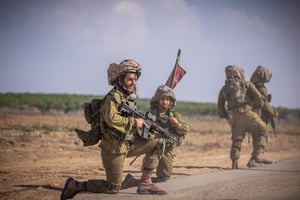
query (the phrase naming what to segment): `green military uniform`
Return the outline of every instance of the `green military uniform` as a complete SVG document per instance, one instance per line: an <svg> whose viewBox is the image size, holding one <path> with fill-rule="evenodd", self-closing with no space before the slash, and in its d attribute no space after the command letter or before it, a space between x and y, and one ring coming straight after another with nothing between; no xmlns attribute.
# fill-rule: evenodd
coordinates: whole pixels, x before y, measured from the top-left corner
<svg viewBox="0 0 300 200"><path fill-rule="evenodd" d="M267 126L270 122L276 137L275 128L275 119L278 115L278 113L275 108L271 106L270 101L271 103L271 94L268 94L267 88L265 87L265 83L267 83L271 81L272 76L272 72L268 69L267 68L260 65L259 65L253 73L250 79L250 80L255 86L258 90L262 96L263 102L264 100L264 105L261 110L260 115L261 118L265 123ZM264 164L268 164L272 163L272 161L265 160ZM254 162L250 160L248 164L249 165L253 164Z"/></svg>
<svg viewBox="0 0 300 200"><path fill-rule="evenodd" d="M179 124L177 127L172 127L172 126L168 121L161 117L159 112L158 109L154 109L156 110L149 111L154 115L155 115L156 121L160 126L164 128L168 128L170 132L178 142L177 144L173 139L164 138L162 135L160 139L164 142L165 146L163 150L163 154L161 156L156 172L157 177L156 182L164 181L170 179L173 170L173 158L175 157L175 153L173 151L175 147L181 145L181 142L184 137L187 133L188 131L188 127L187 123L183 120L182 116L176 111L168 111L168 116L163 116L166 117L175 117L177 120Z"/></svg>
<svg viewBox="0 0 300 200"><path fill-rule="evenodd" d="M237 160L240 158L241 144L245 136L245 132L250 132L252 136L253 140L253 149L252 156L250 160L253 158L258 158L259 155L262 155L264 149L265 149L267 141L267 133L265 124L257 113L253 112L253 109L259 109L263 107L264 103L261 96L259 92L251 82L244 80L244 76L234 72L232 76L227 74L227 78L223 87L219 92L217 110L218 108L218 113L221 118L231 119L231 114L232 116L233 123L231 127L232 137L232 143L230 153L230 157L233 162L233 168L237 168ZM236 66L229 66L225 70L233 68L239 72L240 68ZM241 74L245 72L242 70Z"/></svg>
<svg viewBox="0 0 300 200"><path fill-rule="evenodd" d="M172 173L173 165L173 159L175 155L173 151L175 147L181 145L182 141L187 133L188 131L188 124L183 120L182 116L178 112L174 110L176 100L175 95L172 89L165 85L160 85L157 89L155 94L152 98L150 102L151 109L146 113L147 117L156 123L165 130L168 130L168 136L164 135L161 133L155 134L154 132L154 137L159 139L159 141L161 148L159 163L156 169L156 173L157 177L152 179L153 182L161 182L169 180ZM135 186L139 185L141 181L135 178L130 174L128 174L122 184L122 189L124 189ZM165 105L160 105L160 100L168 102L163 104ZM165 97L170 97L165 100L164 99Z"/></svg>
<svg viewBox="0 0 300 200"><path fill-rule="evenodd" d="M109 94L105 96L101 103L99 115L99 126L97 125L99 132L91 131L87 132L79 130L76 131L78 135L83 141L85 146L96 144L100 139L101 155L102 162L106 173L106 180L91 180L80 182L75 180L71 177L67 179L61 195L61 200L73 198L77 193L87 191L98 193L104 193L115 194L119 192L122 180L124 163L126 157L130 157L145 154L145 158L143 162L143 167L142 180L137 190L138 194L158 194L162 195L168 193L151 182L151 175L153 170L157 167L159 158L159 148L156 148L158 143L158 139L143 139L138 133L137 128L141 128L143 123L145 123L143 119L136 119L127 112L121 109L121 103L127 103L133 109L135 109L135 100L131 100L131 95L136 93L136 83L141 74L141 66L135 61L131 59L125 59L120 64L112 63L110 64L107 71L108 77L108 83L114 87ZM90 117L86 120L89 121Z"/></svg>
<svg viewBox="0 0 300 200"><path fill-rule="evenodd" d="M100 145L101 149L101 159L106 172L107 181L110 186L119 190L120 188L123 177L123 172L124 162L126 157L132 157L143 154L147 154L143 164L144 168L156 168L158 162L159 150L154 148L157 146L158 139L146 140L139 136L135 127L135 119L132 117L128 117L121 113L118 108L122 102L128 102L130 96L126 96L115 90L111 95L107 96L102 107L101 113L101 117L104 121L106 129ZM93 192L102 191L102 188L97 188L97 184L91 183L95 180L89 180L87 185L89 190Z"/></svg>
<svg viewBox="0 0 300 200"><path fill-rule="evenodd" d="M272 77L272 72L268 69L267 68L260 65L259 65L253 73L250 80L255 86L258 90L262 96L263 100L264 100L265 104L262 108L261 113L261 117L263 121L267 124L268 124L278 116L278 113L275 108L270 105L271 99L271 94L269 94L265 84L266 83L270 82Z"/></svg>
<svg viewBox="0 0 300 200"><path fill-rule="evenodd" d="M153 120L157 122L162 128L168 129L173 139L166 137L160 133L157 137L158 137L163 144L162 147L162 153L156 172L157 177L155 181L157 182L169 180L172 173L173 165L173 159L175 155L173 151L174 147L181 145L182 141L187 133L188 131L188 125L183 119L179 112L175 111L176 99L175 93L174 93L173 89L165 85L160 85L157 89L154 95L151 99L150 104L150 110L148 113L148 115L152 116ZM162 108L159 102L163 97L169 97L171 101L169 107ZM169 119L174 118L179 122L176 126L172 125Z"/></svg>
<svg viewBox="0 0 300 200"><path fill-rule="evenodd" d="M268 91L264 84L257 82L258 83L254 83L254 84L258 90L261 94L263 99L265 100L265 104L262 108L261 113L261 117L263 121L267 124L269 123L271 118L276 118L278 116L278 112L269 104L270 100L270 94L269 96Z"/></svg>

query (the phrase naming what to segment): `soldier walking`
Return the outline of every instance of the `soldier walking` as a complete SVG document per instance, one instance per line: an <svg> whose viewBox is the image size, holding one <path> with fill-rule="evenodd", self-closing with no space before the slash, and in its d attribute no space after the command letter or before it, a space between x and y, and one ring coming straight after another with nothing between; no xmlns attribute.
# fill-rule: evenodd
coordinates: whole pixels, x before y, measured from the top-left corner
<svg viewBox="0 0 300 200"><path fill-rule="evenodd" d="M269 94L266 85L265 87L265 83L269 83L271 80L272 76L272 72L267 68L263 66L259 65L253 73L250 79L251 82L253 83L260 93L265 103L261 111L261 117L262 119L266 124L267 125L271 123L274 132L275 128L274 119L278 117L278 113L276 109L270 105L272 99L271 94Z"/></svg>
<svg viewBox="0 0 300 200"><path fill-rule="evenodd" d="M252 136L253 140L253 149L251 157L247 165L249 167L261 166L263 164L270 164L273 162L264 158L264 153L267 142L267 135L266 124L262 120L258 114L260 109L265 105L259 92L251 82L245 80L244 68L234 65L230 65L225 68L226 79L225 84L219 92L217 108L219 117L226 119L231 128L232 136L232 143L230 153L230 157L232 161L232 169L238 169L238 161L240 157L241 146L242 142L245 137L245 133L249 131Z"/></svg>

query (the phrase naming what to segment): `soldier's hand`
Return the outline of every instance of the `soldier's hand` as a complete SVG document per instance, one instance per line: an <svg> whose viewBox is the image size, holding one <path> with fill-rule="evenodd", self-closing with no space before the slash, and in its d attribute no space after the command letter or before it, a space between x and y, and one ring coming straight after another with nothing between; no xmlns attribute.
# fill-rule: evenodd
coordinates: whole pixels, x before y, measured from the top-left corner
<svg viewBox="0 0 300 200"><path fill-rule="evenodd" d="M179 122L178 121L175 117L171 117L170 119L169 117L169 121L172 125L172 126L176 127L179 126Z"/></svg>
<svg viewBox="0 0 300 200"><path fill-rule="evenodd" d="M145 126L145 121L144 120L140 118L136 118L135 121L136 119L136 127L139 129L143 128L144 124Z"/></svg>

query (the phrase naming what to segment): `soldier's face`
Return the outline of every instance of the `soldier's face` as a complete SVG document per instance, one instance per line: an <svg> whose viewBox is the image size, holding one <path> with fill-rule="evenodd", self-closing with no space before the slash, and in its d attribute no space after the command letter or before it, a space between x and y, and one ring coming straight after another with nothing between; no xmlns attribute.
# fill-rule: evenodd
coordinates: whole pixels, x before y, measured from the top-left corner
<svg viewBox="0 0 300 200"><path fill-rule="evenodd" d="M132 94L136 89L137 77L138 76L134 73L128 73L125 75L124 82L124 89L126 89L128 93Z"/></svg>
<svg viewBox="0 0 300 200"><path fill-rule="evenodd" d="M165 110L169 108L171 103L171 98L167 96L163 96L159 101L159 104L161 109Z"/></svg>

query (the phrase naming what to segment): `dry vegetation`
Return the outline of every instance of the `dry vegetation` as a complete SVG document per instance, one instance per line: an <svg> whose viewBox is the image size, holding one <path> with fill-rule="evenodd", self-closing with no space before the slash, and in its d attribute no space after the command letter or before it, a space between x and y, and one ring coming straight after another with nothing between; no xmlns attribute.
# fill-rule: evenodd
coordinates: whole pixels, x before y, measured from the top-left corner
<svg viewBox="0 0 300 200"><path fill-rule="evenodd" d="M91 147L83 147L81 142L77 137L72 130L76 128L88 129L89 127L82 115L22 115L0 114L0 142L1 146L0 161L0 199L58 199L66 178L72 176L80 180L86 180L90 178L104 178L104 172L99 155L99 149L96 145ZM221 170L229 170L231 163L229 158L230 140L230 130L225 121L210 116L186 117L190 125L190 131L182 146L176 149L176 157L174 163L174 179L184 176ZM300 126L298 122L288 123L280 120L277 127L277 139L272 132L270 135L269 144L265 155L276 162L292 158L300 157L300 150L299 146L300 138ZM245 168L252 149L248 136L247 135L243 143L240 163L240 167ZM127 158L125 166L125 171L124 175L129 172L137 176L141 175L139 171L142 158L138 158L132 166L128 166L132 158Z"/></svg>

